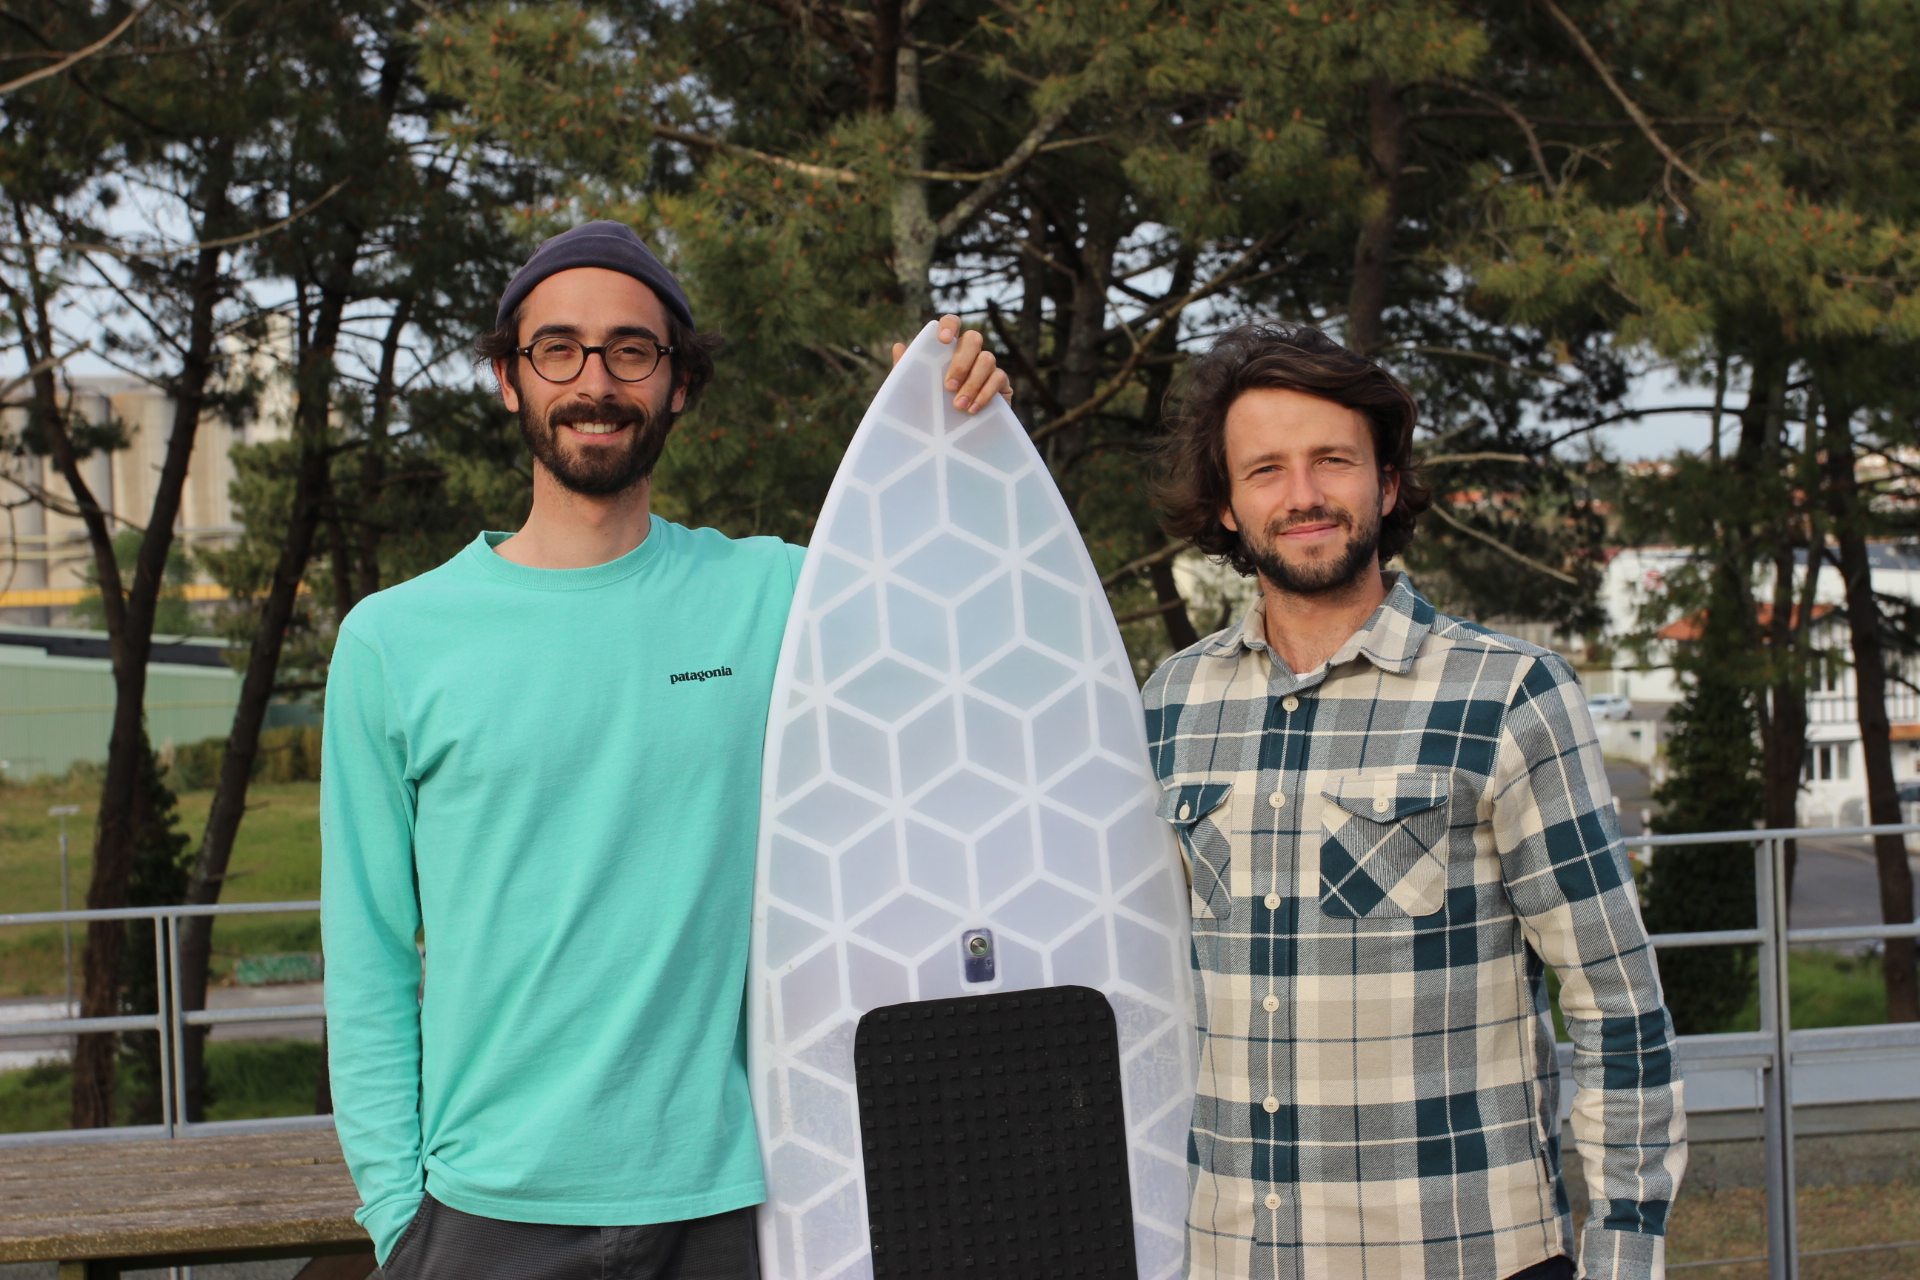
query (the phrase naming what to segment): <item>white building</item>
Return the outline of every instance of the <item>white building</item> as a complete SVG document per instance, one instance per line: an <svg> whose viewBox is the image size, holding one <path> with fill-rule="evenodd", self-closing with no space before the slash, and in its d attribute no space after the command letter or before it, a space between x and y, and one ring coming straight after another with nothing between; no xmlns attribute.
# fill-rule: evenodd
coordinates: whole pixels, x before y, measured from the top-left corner
<svg viewBox="0 0 1920 1280"><path fill-rule="evenodd" d="M1834 609L1844 605L1845 590L1838 571L1831 563L1823 567L1816 595L1813 644L1831 660L1808 699L1808 757L1800 805L1801 821L1808 825L1853 825L1865 822L1866 794L1848 628ZM1610 664L1581 672L1590 692L1623 694L1634 703L1635 721L1653 731L1682 693L1671 664L1672 647L1685 635L1686 622L1668 620L1642 659L1623 641L1658 620L1645 617L1643 608L1659 592L1666 577L1683 570L1690 560L1686 549L1656 546L1621 550L1609 563L1601 597L1609 619ZM1892 732L1895 779L1920 783L1920 695L1891 678L1886 701ZM1868 548L1874 588L1879 594L1920 601L1920 544L1874 543ZM1772 595L1770 575L1755 586L1762 600ZM1798 557L1799 572L1805 574L1805 553ZM1604 726L1613 737L1624 731Z"/></svg>
<svg viewBox="0 0 1920 1280"><path fill-rule="evenodd" d="M43 626L64 624L67 610L89 592L93 552L67 482L52 459L17 449L0 454L0 498L9 510L0 525L0 624ZM128 376L62 376L61 391L70 414L91 424L120 423L128 446L111 452L96 452L79 463L82 475L97 501L109 512L115 531L146 526L172 428L175 402L150 384ZM287 438L286 379L269 376L258 412L250 423L237 427L210 410L201 416L175 529L176 537L189 549L223 545L241 532L228 492L235 475L229 452L237 444ZM0 428L16 441L28 418L18 398L0 412ZM186 587L188 599L221 600L225 592L209 581Z"/></svg>

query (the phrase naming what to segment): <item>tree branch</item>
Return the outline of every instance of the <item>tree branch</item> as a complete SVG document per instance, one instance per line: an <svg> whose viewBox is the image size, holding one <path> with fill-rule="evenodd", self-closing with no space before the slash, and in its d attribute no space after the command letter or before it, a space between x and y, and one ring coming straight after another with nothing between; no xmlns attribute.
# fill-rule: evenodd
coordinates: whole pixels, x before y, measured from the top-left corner
<svg viewBox="0 0 1920 1280"><path fill-rule="evenodd" d="M1254 244L1231 266L1200 287L1191 291L1167 308L1166 313L1144 340L1140 341L1115 375L1095 394L1032 434L1032 438L1036 443L1095 413L1123 389L1146 354L1167 327L1176 323L1186 307L1226 287L1241 270L1261 253L1275 237L1271 232Z"/></svg>
<svg viewBox="0 0 1920 1280"><path fill-rule="evenodd" d="M1520 366L1490 354L1465 349L1424 346L1404 346L1390 349L1380 354L1388 354L1395 351L1423 354L1447 355L1477 360L1501 366L1513 372L1556 382L1568 386L1580 385L1578 380L1566 378L1552 373Z"/></svg>
<svg viewBox="0 0 1920 1280"><path fill-rule="evenodd" d="M1578 585L1577 579L1523 554L1493 536L1464 523L1445 510L1443 505L1437 503L1427 509L1453 528L1491 546L1506 556L1521 564L1569 585Z"/></svg>
<svg viewBox="0 0 1920 1280"><path fill-rule="evenodd" d="M1158 605L1116 617L1116 624L1123 625L1165 614L1184 607L1187 602L1183 599L1176 599Z"/></svg>
<svg viewBox="0 0 1920 1280"><path fill-rule="evenodd" d="M962 182L986 181L1015 172L1026 157L1016 159L1012 159L995 169L976 172L929 170L916 171L911 176L926 180ZM1037 148L1037 153L1046 153L1104 141L1112 136L1106 133L1046 142Z"/></svg>
<svg viewBox="0 0 1920 1280"><path fill-rule="evenodd" d="M643 122L653 133L670 141L755 160L767 165L827 181L854 183L860 181L860 175L849 169L823 166L797 161L737 144L651 122Z"/></svg>
<svg viewBox="0 0 1920 1280"><path fill-rule="evenodd" d="M131 26L148 8L153 0L146 0L127 13L125 18L101 39L77 51L58 62L0 85L0 95L7 94L40 80L57 75L106 48Z"/></svg>
<svg viewBox="0 0 1920 1280"><path fill-rule="evenodd" d="M1460 81L1442 77L1437 83L1455 91L1488 103L1519 127L1525 137L1531 155L1546 186L1550 197L1558 199L1559 190L1545 159L1544 152L1531 122L1516 106L1497 96Z"/></svg>
<svg viewBox="0 0 1920 1280"><path fill-rule="evenodd" d="M1039 152L1048 135L1064 120L1071 109L1071 102L1055 107L1042 115L1026 136L999 168L984 176L982 181L937 223L936 235L944 238L965 225L989 202L998 196L1017 171Z"/></svg>
<svg viewBox="0 0 1920 1280"><path fill-rule="evenodd" d="M1130 562L1102 579L1101 586L1109 589L1135 574L1174 557L1191 548L1191 543L1183 541L1169 544L1147 555Z"/></svg>
<svg viewBox="0 0 1920 1280"><path fill-rule="evenodd" d="M1422 466L1490 461L1512 462L1522 464L1531 464L1535 462L1534 458L1523 454L1492 452L1468 452L1470 453L1442 454L1417 459L1418 464Z"/></svg>
<svg viewBox="0 0 1920 1280"><path fill-rule="evenodd" d="M226 248L260 239L282 230L314 210L344 188L352 179L343 179L307 205L276 222L238 235L192 244L150 249L128 249L104 243L89 243L25 244L4 246L11 248L41 249L64 252L102 253L124 259L177 256L212 249Z"/></svg>
<svg viewBox="0 0 1920 1280"><path fill-rule="evenodd" d="M1625 92L1574 23L1553 0L1538 0L1542 5L1569 35L1584 58L1594 70L1650 143L1666 158L1670 165L1678 169L1696 184L1704 185L1700 175L1681 159L1661 137L1648 117Z"/></svg>

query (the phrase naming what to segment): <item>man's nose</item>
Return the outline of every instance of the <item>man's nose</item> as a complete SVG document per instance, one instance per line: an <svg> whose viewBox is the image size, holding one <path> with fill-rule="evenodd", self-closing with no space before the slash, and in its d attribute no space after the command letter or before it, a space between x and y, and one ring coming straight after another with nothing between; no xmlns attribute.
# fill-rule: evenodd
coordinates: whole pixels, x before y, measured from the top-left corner
<svg viewBox="0 0 1920 1280"><path fill-rule="evenodd" d="M1311 510L1322 505L1324 496L1318 485L1313 466L1310 462L1305 465L1288 468L1281 489L1280 506L1283 511L1290 512Z"/></svg>
<svg viewBox="0 0 1920 1280"><path fill-rule="evenodd" d="M612 377L606 366L604 352L595 352L587 355L582 370L570 386L571 390L597 400L615 393L622 384Z"/></svg>

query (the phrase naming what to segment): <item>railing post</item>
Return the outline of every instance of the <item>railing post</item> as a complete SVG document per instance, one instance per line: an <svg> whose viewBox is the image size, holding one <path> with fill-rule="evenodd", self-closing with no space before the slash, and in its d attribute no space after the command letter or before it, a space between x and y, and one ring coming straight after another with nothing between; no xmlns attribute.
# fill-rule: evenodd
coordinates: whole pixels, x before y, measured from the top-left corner
<svg viewBox="0 0 1920 1280"><path fill-rule="evenodd" d="M156 974L155 1028L158 1042L159 1090L161 1098L162 1122L168 1138L175 1137L177 1115L174 1105L174 1074L172 1025L168 993L171 986L169 956L169 918L157 913L153 920Z"/></svg>
<svg viewBox="0 0 1920 1280"><path fill-rule="evenodd" d="M182 1015L179 976L179 917L169 914L167 918L167 932L173 980L168 985L168 1013L175 1059L173 1075L176 1092L175 1113L178 1118L176 1128L182 1135L186 1132L189 1114L185 1043L185 1029Z"/></svg>
<svg viewBox="0 0 1920 1280"><path fill-rule="evenodd" d="M1798 1280L1796 1180L1794 1172L1790 995L1787 965L1787 898L1784 880L1784 846L1778 837L1770 837L1756 844L1756 892L1757 922L1765 938L1760 947L1760 1012L1763 1031L1770 1033L1772 1065L1765 1075L1764 1116L1767 1195L1767 1237L1770 1280Z"/></svg>

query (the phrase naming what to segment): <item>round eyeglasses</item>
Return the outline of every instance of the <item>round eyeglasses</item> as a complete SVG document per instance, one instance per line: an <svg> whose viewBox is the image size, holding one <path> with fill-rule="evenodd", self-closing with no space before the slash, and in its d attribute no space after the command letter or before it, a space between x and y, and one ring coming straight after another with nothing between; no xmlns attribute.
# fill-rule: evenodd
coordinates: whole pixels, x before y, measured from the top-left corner
<svg viewBox="0 0 1920 1280"><path fill-rule="evenodd" d="M640 337L620 338L601 346L587 346L566 337L546 337L517 350L543 379L555 383L569 383L583 372L588 356L599 354L610 377L623 382L637 383L651 376L665 357L674 353L675 347L660 345Z"/></svg>

